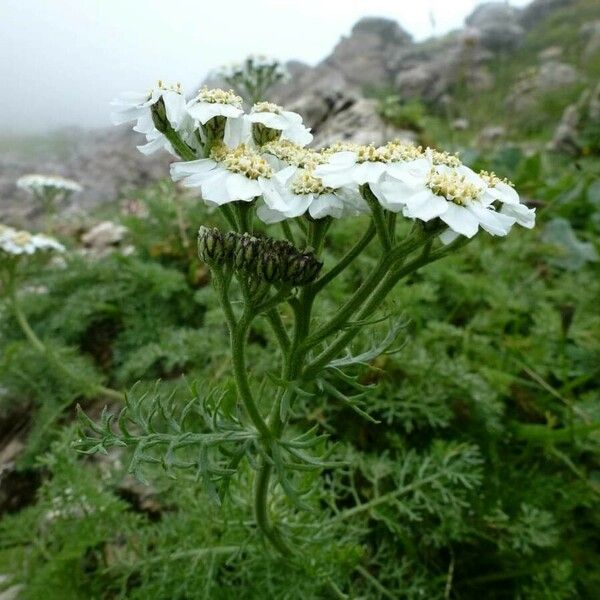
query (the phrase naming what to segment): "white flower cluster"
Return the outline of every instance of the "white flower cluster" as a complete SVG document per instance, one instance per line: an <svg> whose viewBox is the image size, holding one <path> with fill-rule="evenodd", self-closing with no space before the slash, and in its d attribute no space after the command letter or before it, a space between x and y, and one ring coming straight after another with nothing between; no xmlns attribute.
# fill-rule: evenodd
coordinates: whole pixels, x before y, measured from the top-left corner
<svg viewBox="0 0 600 600"><path fill-rule="evenodd" d="M65 250L64 246L52 238L41 234L32 234L26 231L17 230L0 224L0 254L13 256L30 255L40 252L54 251L61 252Z"/></svg>
<svg viewBox="0 0 600 600"><path fill-rule="evenodd" d="M313 140L310 130L304 126L301 116L269 102L256 103L248 114L244 114L241 99L231 91L202 89L197 97L186 103L180 88L160 86L158 90L132 102L116 101L119 111L118 122L136 120L135 130L145 132L153 141L149 143L172 150L164 135L154 128L151 132L144 124L152 122L152 107L162 96L168 121L199 159L173 163L171 167L172 179L197 190L209 205L257 201L257 215L267 224L307 215L315 219L327 217L339 218L369 211L366 194L376 199L384 210L425 222L438 219L449 227L441 239L446 243L460 235L473 238L480 227L492 235L505 236L515 223L531 229L535 222L535 211L522 204L513 186L493 173L475 172L466 166L454 155L400 141L393 141L379 147L340 143L319 151L305 148Z"/></svg>
<svg viewBox="0 0 600 600"><path fill-rule="evenodd" d="M30 174L20 177L17 181L17 187L33 193L48 191L60 191L70 193L80 192L83 189L81 185L75 181L61 176L53 176L38 174Z"/></svg>

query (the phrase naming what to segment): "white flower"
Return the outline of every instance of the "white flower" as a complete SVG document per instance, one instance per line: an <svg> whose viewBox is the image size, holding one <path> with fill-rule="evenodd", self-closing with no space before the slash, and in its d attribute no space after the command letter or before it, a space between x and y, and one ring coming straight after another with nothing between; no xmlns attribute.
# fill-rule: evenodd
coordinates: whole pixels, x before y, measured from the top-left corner
<svg viewBox="0 0 600 600"><path fill-rule="evenodd" d="M252 124L259 124L269 129L281 131L281 139L291 141L301 146L305 146L311 142L313 138L309 128L304 126L302 118L299 114L291 111L286 111L281 107L275 104L268 102L261 102L254 105L249 115L246 115L245 119Z"/></svg>
<svg viewBox="0 0 600 600"><path fill-rule="evenodd" d="M323 163L326 159L321 153L315 150L303 147L291 141L279 139L265 144L257 150L276 172L291 166L298 168L313 167Z"/></svg>
<svg viewBox="0 0 600 600"><path fill-rule="evenodd" d="M200 91L196 97L187 104L187 109L190 116L201 124L206 124L209 120L218 116L235 119L241 117L243 113L242 106L242 98L238 96L231 90L227 91L220 89L209 89L205 87Z"/></svg>
<svg viewBox="0 0 600 600"><path fill-rule="evenodd" d="M0 251L13 256L32 255L38 252L44 252L52 250L59 252L64 252L64 246L52 238L41 234L34 235L25 231L19 231L2 226L0 230Z"/></svg>
<svg viewBox="0 0 600 600"><path fill-rule="evenodd" d="M456 233L470 238L476 234L480 226L493 235L501 236L506 235L516 220L512 217L494 210L491 199L486 194L488 186L483 179L465 166L451 167L444 164L431 166L426 172L421 165L412 172L398 173L399 179L389 177L378 185L371 186L372 191L384 207L395 212L401 211L408 218L417 218L424 221L439 218L448 225L450 229Z"/></svg>
<svg viewBox="0 0 600 600"><path fill-rule="evenodd" d="M203 199L209 203L219 205L235 201L251 201L262 194L269 181L274 176L274 171L264 159L254 151L242 144L232 151L223 145L217 146L212 150L210 158L193 161L175 163L171 165L171 175L174 181L183 181L183 186L200 189Z"/></svg>
<svg viewBox="0 0 600 600"><path fill-rule="evenodd" d="M18 188L33 192L42 192L46 190L60 191L72 193L81 191L83 188L80 184L73 180L59 176L52 176L37 174L30 174L22 176L18 179L16 184Z"/></svg>
<svg viewBox="0 0 600 600"><path fill-rule="evenodd" d="M326 217L340 218L349 215L355 215L368 210L357 189L350 187L331 188L324 186L322 180L314 175L311 168L299 169L291 166L277 173L263 192L264 204L260 206L257 211L258 217L268 224L300 216L307 212L314 219L320 219Z"/></svg>
<svg viewBox="0 0 600 600"><path fill-rule="evenodd" d="M383 146L377 147L373 145L361 146L350 144L338 144L328 149L325 153L328 158L327 163L319 166L315 171L316 175L322 178L325 185L335 187L339 186L372 184L377 183L387 173L397 177L404 173L409 164L419 161L424 165L428 163L423 156L420 149L411 144L400 142L391 142Z"/></svg>
<svg viewBox="0 0 600 600"><path fill-rule="evenodd" d="M188 115L183 91L180 85L168 86L159 81L158 86L146 94L131 92L125 93L110 103L113 108L111 115L112 124L117 125L135 121L134 131L144 134L147 140L146 144L138 146L138 150L147 155L159 150L164 149L175 155L171 145L162 133L155 128L152 116L152 108L161 98L164 102L166 117L173 128L178 132L188 130L193 122Z"/></svg>

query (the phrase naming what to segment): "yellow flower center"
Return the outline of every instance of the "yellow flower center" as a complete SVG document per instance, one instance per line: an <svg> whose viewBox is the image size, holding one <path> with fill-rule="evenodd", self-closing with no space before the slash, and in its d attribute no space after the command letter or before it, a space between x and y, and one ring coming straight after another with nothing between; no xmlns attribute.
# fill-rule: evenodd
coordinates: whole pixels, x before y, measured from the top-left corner
<svg viewBox="0 0 600 600"><path fill-rule="evenodd" d="M11 241L16 245L22 247L26 246L32 239L32 235L28 232L24 231L19 231L12 234Z"/></svg>
<svg viewBox="0 0 600 600"><path fill-rule="evenodd" d="M411 143L400 140L395 140L387 143L385 147L385 151L389 157L389 162L403 162L415 160L423 157L422 147L418 147Z"/></svg>
<svg viewBox="0 0 600 600"><path fill-rule="evenodd" d="M281 114L284 108L274 103L264 101L264 102L255 103L252 108L252 113L261 113L265 112L277 114Z"/></svg>
<svg viewBox="0 0 600 600"><path fill-rule="evenodd" d="M440 196L458 205L463 205L476 200L481 196L481 189L472 183L467 181L465 177L455 172L442 173L432 170L429 177L427 185L435 195Z"/></svg>
<svg viewBox="0 0 600 600"><path fill-rule="evenodd" d="M311 171L307 170L297 174L293 180L291 185L291 189L294 194L303 195L312 194L319 195L333 192L333 188L329 188L325 186L320 178L313 175Z"/></svg>
<svg viewBox="0 0 600 600"><path fill-rule="evenodd" d="M162 80L158 80L157 84L157 88L162 91L173 91L177 93L182 94L183 92L181 84L179 83L168 85L170 84L165 84Z"/></svg>
<svg viewBox="0 0 600 600"><path fill-rule="evenodd" d="M315 150L303 148L288 140L276 140L265 144L260 148L261 152L269 154L291 165L299 167L315 166L318 164L322 164L326 161L325 157Z"/></svg>
<svg viewBox="0 0 600 600"><path fill-rule="evenodd" d="M242 108L243 102L242 98L235 94L233 90L226 91L218 88L210 89L207 87L203 87L198 94L196 98L196 102L204 102L214 104L226 104L234 106L238 108Z"/></svg>
<svg viewBox="0 0 600 600"><path fill-rule="evenodd" d="M430 148L427 149L431 154L432 161L434 165L445 165L449 167L455 168L461 166L462 163L456 154L451 154L447 152L443 152Z"/></svg>
<svg viewBox="0 0 600 600"><path fill-rule="evenodd" d="M386 163L390 161L390 157L386 147L384 146L376 147L372 145L359 146L357 150L357 163L376 162L381 162Z"/></svg>
<svg viewBox="0 0 600 600"><path fill-rule="evenodd" d="M479 172L479 175L489 187L495 187L500 183L504 183L509 186L514 187L514 185L511 181L506 178L501 178L496 175L493 171L490 172L483 170Z"/></svg>
<svg viewBox="0 0 600 600"><path fill-rule="evenodd" d="M213 148L211 152L211 158L219 162L228 170L233 173L241 174L249 179L256 180L261 177L264 178L271 178L274 174L273 170L265 160L259 154L242 144L230 152L224 145L219 145Z"/></svg>

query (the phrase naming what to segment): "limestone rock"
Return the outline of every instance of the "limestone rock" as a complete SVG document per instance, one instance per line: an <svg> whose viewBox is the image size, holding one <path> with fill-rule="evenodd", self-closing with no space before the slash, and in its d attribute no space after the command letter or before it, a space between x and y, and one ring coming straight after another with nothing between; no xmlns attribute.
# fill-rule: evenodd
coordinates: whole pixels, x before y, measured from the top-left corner
<svg viewBox="0 0 600 600"><path fill-rule="evenodd" d="M112 246L116 246L122 242L128 230L125 226L109 221L104 221L92 227L89 231L82 235L81 240L86 247L98 250L103 250Z"/></svg>
<svg viewBox="0 0 600 600"><path fill-rule="evenodd" d="M519 21L519 12L505 2L488 2L478 6L466 20L466 24L480 32L480 41L483 46L495 52L515 49L521 43L524 36L524 30Z"/></svg>

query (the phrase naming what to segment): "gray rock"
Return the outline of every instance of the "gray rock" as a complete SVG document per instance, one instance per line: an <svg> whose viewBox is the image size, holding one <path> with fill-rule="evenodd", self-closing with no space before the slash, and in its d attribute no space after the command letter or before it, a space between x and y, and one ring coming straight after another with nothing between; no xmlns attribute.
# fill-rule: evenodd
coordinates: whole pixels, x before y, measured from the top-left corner
<svg viewBox="0 0 600 600"><path fill-rule="evenodd" d="M118 245L122 242L128 230L125 226L109 221L105 221L96 225L82 235L81 240L86 247L98 250L103 250L109 247Z"/></svg>
<svg viewBox="0 0 600 600"><path fill-rule="evenodd" d="M470 27L476 29L480 32L480 41L483 46L495 52L499 51L512 50L522 43L525 31L519 21L519 12L514 8L503 2L488 2L478 6L465 22Z"/></svg>
<svg viewBox="0 0 600 600"><path fill-rule="evenodd" d="M365 18L357 22L349 36L342 38L324 64L339 71L348 81L352 85L360 86L369 85L375 85L380 86L393 80L392 68L391 64L394 58L405 47L412 43L412 37L402 29L396 21L379 18Z"/></svg>
<svg viewBox="0 0 600 600"><path fill-rule="evenodd" d="M507 108L516 113L522 113L534 109L542 98L549 93L556 92L571 87L582 80L582 76L572 65L554 60L550 60L537 67L533 67L523 72L507 95L506 102Z"/></svg>
<svg viewBox="0 0 600 600"><path fill-rule="evenodd" d="M521 11L519 21L522 26L528 29L532 27L547 17L555 10L566 7L573 4L574 0L534 0Z"/></svg>
<svg viewBox="0 0 600 600"><path fill-rule="evenodd" d="M600 128L600 81L595 87L585 90L581 95L577 102L567 107L564 112L560 122L555 130L553 138L550 144L551 149L573 155L579 155L582 150L582 133L585 127L591 126Z"/></svg>
<svg viewBox="0 0 600 600"><path fill-rule="evenodd" d="M500 125L492 125L488 126L481 130L478 136L478 143L481 145L489 145L493 144L499 140L505 138L506 134L506 130L504 126Z"/></svg>

